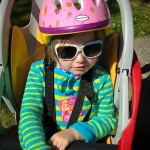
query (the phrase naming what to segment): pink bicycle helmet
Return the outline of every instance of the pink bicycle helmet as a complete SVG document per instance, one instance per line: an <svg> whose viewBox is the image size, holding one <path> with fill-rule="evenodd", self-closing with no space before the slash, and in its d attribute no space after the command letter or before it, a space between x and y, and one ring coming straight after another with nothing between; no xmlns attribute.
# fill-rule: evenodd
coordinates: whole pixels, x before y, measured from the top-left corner
<svg viewBox="0 0 150 150"><path fill-rule="evenodd" d="M45 44L49 44L50 40L51 37L55 35L59 35L77 33L91 31L103 29L109 32L111 21L109 10L105 1L106 0L43 0L43 2L39 17L39 27L43 41ZM77 9L77 5L81 7Z"/></svg>

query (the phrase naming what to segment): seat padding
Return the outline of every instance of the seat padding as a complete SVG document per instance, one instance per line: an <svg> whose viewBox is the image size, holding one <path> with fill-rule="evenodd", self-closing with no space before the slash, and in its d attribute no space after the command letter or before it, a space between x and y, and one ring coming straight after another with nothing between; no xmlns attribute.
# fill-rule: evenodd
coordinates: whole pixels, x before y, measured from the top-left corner
<svg viewBox="0 0 150 150"><path fill-rule="evenodd" d="M26 42L22 33L20 29L16 26L14 26L12 31L11 48L11 68L12 84L14 96L16 101L19 107L21 105L21 101L24 89L24 84L25 86L27 76L31 63L31 59L28 54L27 45L26 47Z"/></svg>
<svg viewBox="0 0 150 150"><path fill-rule="evenodd" d="M117 64L118 44L118 33L114 33L110 39L107 45L106 46L106 47L103 60L102 65L109 70L111 76L113 87L115 86L116 74Z"/></svg>

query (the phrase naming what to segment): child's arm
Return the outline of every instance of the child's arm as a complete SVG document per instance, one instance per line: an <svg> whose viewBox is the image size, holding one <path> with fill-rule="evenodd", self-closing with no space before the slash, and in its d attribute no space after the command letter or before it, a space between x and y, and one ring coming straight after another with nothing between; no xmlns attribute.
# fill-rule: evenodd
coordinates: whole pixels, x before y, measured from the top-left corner
<svg viewBox="0 0 150 150"><path fill-rule="evenodd" d="M38 149L40 146L40 149L44 150L48 150L51 148L46 144L45 140L45 137L42 123L43 113L43 85L41 85L45 82L42 82L39 76L41 72L38 72L35 66L33 65L32 65L29 72L27 81L23 98L20 115L19 132L19 137L21 145L23 149Z"/></svg>
<svg viewBox="0 0 150 150"><path fill-rule="evenodd" d="M76 130L78 132L84 137L86 142L89 142L96 141L109 134L116 126L116 119L114 111L113 91L113 90L111 82L110 75L107 74L103 76L103 78L98 82L102 83L99 85L99 91L97 97L97 103L94 103L96 109L93 109L92 107L92 117L86 122L78 122L71 126L70 128L72 128Z"/></svg>

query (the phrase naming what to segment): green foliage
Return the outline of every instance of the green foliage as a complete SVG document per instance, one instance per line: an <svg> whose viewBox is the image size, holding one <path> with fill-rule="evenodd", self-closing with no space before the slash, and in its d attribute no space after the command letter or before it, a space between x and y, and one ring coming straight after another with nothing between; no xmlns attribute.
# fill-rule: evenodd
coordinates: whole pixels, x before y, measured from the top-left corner
<svg viewBox="0 0 150 150"><path fill-rule="evenodd" d="M16 25L22 27L28 24L30 19L31 9L31 0L15 0L15 2L12 10L11 17L11 23L12 25Z"/></svg>
<svg viewBox="0 0 150 150"><path fill-rule="evenodd" d="M2 124L4 128L7 128L13 125L14 123L15 125L15 119L12 114L9 110L5 103L2 101L2 103L0 107L0 117Z"/></svg>
<svg viewBox="0 0 150 150"><path fill-rule="evenodd" d="M115 32L119 32L121 28L121 19L120 10L117 2L113 0L109 0L108 3L108 4L110 11L112 19L112 31Z"/></svg>
<svg viewBox="0 0 150 150"><path fill-rule="evenodd" d="M143 0L141 4L139 6L139 2L136 2L140 0L138 0L134 1L131 1L131 5L133 17L134 29L135 38L136 37L150 36L150 11L149 7L150 7L148 4L144 4L145 1ZM112 17L112 28L113 32L116 32L120 31L121 27L121 18L120 14L119 7L116 1L112 0L109 0L108 3Z"/></svg>
<svg viewBox="0 0 150 150"><path fill-rule="evenodd" d="M146 36L150 36L150 8L149 10L147 6L132 6L133 10L133 16L134 24L134 28L135 36L138 37Z"/></svg>

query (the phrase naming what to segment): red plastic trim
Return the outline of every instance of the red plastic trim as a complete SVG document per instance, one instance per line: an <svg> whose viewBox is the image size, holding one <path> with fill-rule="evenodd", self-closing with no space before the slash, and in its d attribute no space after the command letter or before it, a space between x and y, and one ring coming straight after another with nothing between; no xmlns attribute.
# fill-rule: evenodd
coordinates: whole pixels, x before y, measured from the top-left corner
<svg viewBox="0 0 150 150"><path fill-rule="evenodd" d="M131 73L131 77L132 91L132 106L131 119L129 123L125 129L123 130L122 135L118 143L118 150L131 150L132 148L132 143L133 141L135 128L137 116L139 106L141 90L141 83L142 79L141 74L141 68L139 62L135 53L134 52L133 61Z"/></svg>

